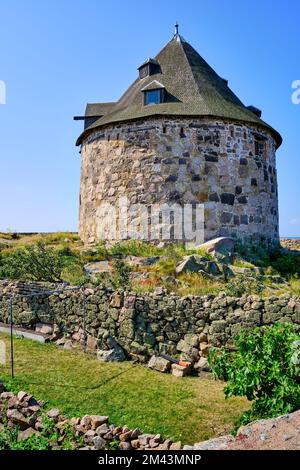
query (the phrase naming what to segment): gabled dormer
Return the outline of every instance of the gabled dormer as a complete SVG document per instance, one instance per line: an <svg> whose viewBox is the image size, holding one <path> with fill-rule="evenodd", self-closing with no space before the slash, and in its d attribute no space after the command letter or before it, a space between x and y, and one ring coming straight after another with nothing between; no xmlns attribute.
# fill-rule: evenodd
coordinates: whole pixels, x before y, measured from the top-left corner
<svg viewBox="0 0 300 470"><path fill-rule="evenodd" d="M161 73L161 69L158 61L154 59L150 58L145 62L139 67L138 66L140 80L148 76L156 74Z"/></svg>
<svg viewBox="0 0 300 470"><path fill-rule="evenodd" d="M144 105L159 104L164 102L165 100L165 89L164 85L156 80L154 80L151 82L143 88L140 90L143 92L144 96Z"/></svg>

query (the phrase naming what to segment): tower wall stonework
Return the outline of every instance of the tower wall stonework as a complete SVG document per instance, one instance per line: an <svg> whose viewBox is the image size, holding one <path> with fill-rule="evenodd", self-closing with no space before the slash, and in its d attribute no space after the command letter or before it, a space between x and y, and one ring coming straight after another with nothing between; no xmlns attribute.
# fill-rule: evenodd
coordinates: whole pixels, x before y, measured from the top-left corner
<svg viewBox="0 0 300 470"><path fill-rule="evenodd" d="M235 123L218 119L161 118L157 117L119 124L96 130L84 140L81 149L80 221L79 226L80 235L85 244L97 241L103 220L99 215L98 207L105 203L117 205L120 198L127 197L129 204L203 203L205 210L205 224L204 237L205 241L220 236L230 236L243 240L264 240L274 243L278 242L278 200L275 152L276 144L271 132L265 129L243 123ZM107 239L112 242L117 240Z"/></svg>

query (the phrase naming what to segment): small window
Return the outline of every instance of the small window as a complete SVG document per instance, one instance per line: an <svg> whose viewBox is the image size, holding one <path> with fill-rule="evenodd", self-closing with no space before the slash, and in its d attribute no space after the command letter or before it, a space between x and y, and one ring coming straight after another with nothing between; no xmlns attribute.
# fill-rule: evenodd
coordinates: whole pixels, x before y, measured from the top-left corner
<svg viewBox="0 0 300 470"><path fill-rule="evenodd" d="M149 75L150 75L149 70L149 66L148 64L140 68L139 73L139 75L141 79Z"/></svg>
<svg viewBox="0 0 300 470"><path fill-rule="evenodd" d="M267 151L266 145L266 141L259 139L255 138L255 155L261 157L265 159L267 158L266 149Z"/></svg>
<svg viewBox="0 0 300 470"><path fill-rule="evenodd" d="M138 68L139 72L140 79L142 79L148 76L156 74L161 73L161 69L159 63L154 59L149 58L144 64L143 64Z"/></svg>
<svg viewBox="0 0 300 470"><path fill-rule="evenodd" d="M144 94L144 104L147 105L159 104L163 102L163 89L156 89L158 90L153 90L145 91Z"/></svg>

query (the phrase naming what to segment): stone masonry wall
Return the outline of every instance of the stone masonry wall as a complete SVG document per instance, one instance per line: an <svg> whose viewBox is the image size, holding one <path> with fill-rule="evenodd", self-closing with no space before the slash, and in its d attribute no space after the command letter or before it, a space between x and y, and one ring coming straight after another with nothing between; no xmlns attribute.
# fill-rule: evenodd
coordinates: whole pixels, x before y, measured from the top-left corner
<svg viewBox="0 0 300 470"><path fill-rule="evenodd" d="M130 205L140 203L146 205L168 203L203 203L205 208L205 241L220 236L229 236L241 238L266 239L274 242L278 242L278 217L277 184L275 153L276 147L274 139L268 131L248 125L219 120L187 119L175 119L166 117L114 125L94 132L84 141L81 150L80 227L80 235L84 242L89 243L96 241L103 226L111 224L111 215L105 215L99 209L103 203L117 205L120 197L127 197ZM134 213L129 218L137 224L140 222ZM114 242L111 234L105 238Z"/></svg>
<svg viewBox="0 0 300 470"><path fill-rule="evenodd" d="M62 332L79 341L83 339L83 328L85 324L88 349L108 349L107 340L111 338L121 345L128 355L148 356L153 350L173 354L183 349L177 346L186 335L197 335L199 349L206 353L211 346L232 348L233 338L241 329L264 325L269 325L279 321L294 323L300 327L300 298L294 298L288 295L263 299L256 296L238 298L226 297L223 293L216 296L190 297L178 297L160 290L155 293L141 296L130 293L116 292L100 286L96 287L89 286L77 291L69 291L49 296L45 294L38 297L23 297L22 292L28 293L28 285L25 292L21 284L0 281L0 322L9 323L9 299L13 291L13 316L15 324L32 327L41 322L56 324L56 330ZM85 298L85 320L83 305L83 291Z"/></svg>

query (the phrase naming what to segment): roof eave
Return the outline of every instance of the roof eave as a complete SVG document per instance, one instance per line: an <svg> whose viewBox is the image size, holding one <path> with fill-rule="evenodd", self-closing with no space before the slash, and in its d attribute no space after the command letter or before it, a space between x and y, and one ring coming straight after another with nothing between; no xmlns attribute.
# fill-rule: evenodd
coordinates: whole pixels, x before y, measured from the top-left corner
<svg viewBox="0 0 300 470"><path fill-rule="evenodd" d="M277 131L271 126L261 120L256 122L248 120L242 119L225 118L224 116L204 115L198 115L180 115L181 118L220 119L225 121L234 122L242 122L251 125L255 125L269 131L273 136L276 143L276 150L280 147L283 141L283 139L279 132ZM170 115L157 112L151 115L146 116L142 117L137 117L129 119L121 119L102 124L100 123L96 126L91 127L86 129L81 133L76 142L76 146L82 145L84 139L91 133L97 129L104 128L110 125L114 125L121 122L133 122L137 121L141 119L149 119L155 116L158 117L179 117L179 115L169 114Z"/></svg>

